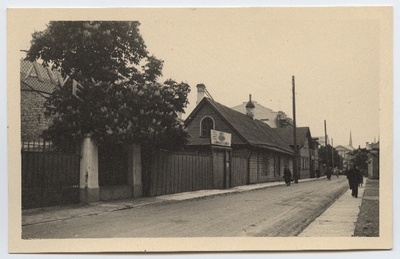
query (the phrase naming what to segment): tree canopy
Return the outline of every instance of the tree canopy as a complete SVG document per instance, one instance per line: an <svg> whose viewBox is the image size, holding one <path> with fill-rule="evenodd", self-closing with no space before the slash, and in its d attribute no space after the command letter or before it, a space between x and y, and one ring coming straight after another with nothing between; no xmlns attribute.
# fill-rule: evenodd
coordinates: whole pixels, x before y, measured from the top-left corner
<svg viewBox="0 0 400 259"><path fill-rule="evenodd" d="M334 163L334 167L339 167L337 168L342 169L343 165L343 161L339 154L338 153L331 145L326 145L328 146L321 146L318 150L318 154L320 162L328 167L332 167L332 151L333 153Z"/></svg>
<svg viewBox="0 0 400 259"><path fill-rule="evenodd" d="M115 143L144 143L163 148L178 148L187 142L188 136L181 121L177 117L177 112L183 112L188 103L187 97L191 87L185 83L178 83L171 79L162 83L157 82L162 74L163 61L149 54L139 30L140 23L136 21L51 21L44 31L32 33L31 46L27 54L27 60L42 60L44 65L60 72L62 76L71 78L62 86L56 89L46 102L46 113L53 117L52 124L43 134L58 144L67 141L74 141L79 142L85 134L91 134L98 142ZM73 79L82 86L79 97L72 95Z"/></svg>
<svg viewBox="0 0 400 259"><path fill-rule="evenodd" d="M352 160L352 163L360 169L367 171L368 167L367 160L368 162L368 156L366 150L356 150L352 152L354 152L354 156Z"/></svg>

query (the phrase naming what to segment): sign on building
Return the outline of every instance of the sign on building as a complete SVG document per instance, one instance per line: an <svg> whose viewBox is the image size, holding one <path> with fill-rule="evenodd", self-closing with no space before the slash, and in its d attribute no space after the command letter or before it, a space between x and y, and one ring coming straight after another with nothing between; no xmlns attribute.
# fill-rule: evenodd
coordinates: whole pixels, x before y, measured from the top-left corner
<svg viewBox="0 0 400 259"><path fill-rule="evenodd" d="M214 145L226 146L230 147L231 145L231 134L229 133L213 130L211 130L211 144Z"/></svg>

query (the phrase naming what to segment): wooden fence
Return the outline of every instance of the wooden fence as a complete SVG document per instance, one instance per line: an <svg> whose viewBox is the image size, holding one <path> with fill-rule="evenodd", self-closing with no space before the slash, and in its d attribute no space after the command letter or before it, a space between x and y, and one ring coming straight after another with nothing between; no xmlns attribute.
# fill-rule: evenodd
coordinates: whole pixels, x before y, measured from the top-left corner
<svg viewBox="0 0 400 259"><path fill-rule="evenodd" d="M150 166L150 185L149 196L155 196L183 192L200 190L205 189L213 189L212 156L194 154L185 154L161 152L152 156L152 162Z"/></svg>
<svg viewBox="0 0 400 259"><path fill-rule="evenodd" d="M24 141L21 149L22 181L22 208L24 209L75 203L79 203L80 158L80 155L75 152L69 153L58 151L49 143L40 139Z"/></svg>

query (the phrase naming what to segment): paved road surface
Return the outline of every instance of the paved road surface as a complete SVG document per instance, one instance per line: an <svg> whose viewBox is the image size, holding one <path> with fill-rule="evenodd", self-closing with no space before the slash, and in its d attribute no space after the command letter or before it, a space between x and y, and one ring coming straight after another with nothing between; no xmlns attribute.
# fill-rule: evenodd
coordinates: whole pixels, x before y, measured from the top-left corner
<svg viewBox="0 0 400 259"><path fill-rule="evenodd" d="M22 231L22 238L87 238L134 237L221 237L244 236L296 236L342 194L349 187L344 176L329 181L324 178L318 180L293 184L289 187L279 186L245 192L185 201L155 204L91 216L33 225L23 226Z"/></svg>

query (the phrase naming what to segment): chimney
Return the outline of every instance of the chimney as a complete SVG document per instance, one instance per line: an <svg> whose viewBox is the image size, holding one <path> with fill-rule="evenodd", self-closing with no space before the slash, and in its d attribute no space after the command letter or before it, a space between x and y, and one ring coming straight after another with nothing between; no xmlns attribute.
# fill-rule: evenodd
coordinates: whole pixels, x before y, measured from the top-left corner
<svg viewBox="0 0 400 259"><path fill-rule="evenodd" d="M205 85L203 84L198 84L196 85L197 89L197 100L196 105L198 105L205 96Z"/></svg>
<svg viewBox="0 0 400 259"><path fill-rule="evenodd" d="M254 119L254 110L255 106L251 99L251 94L249 94L249 100L245 107L246 107L246 115L247 115Z"/></svg>

